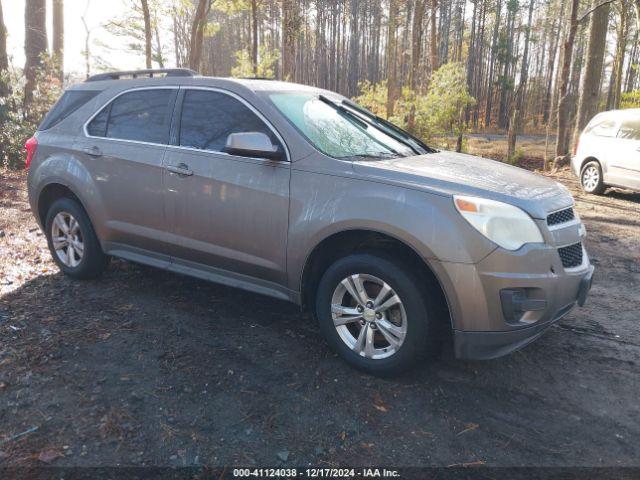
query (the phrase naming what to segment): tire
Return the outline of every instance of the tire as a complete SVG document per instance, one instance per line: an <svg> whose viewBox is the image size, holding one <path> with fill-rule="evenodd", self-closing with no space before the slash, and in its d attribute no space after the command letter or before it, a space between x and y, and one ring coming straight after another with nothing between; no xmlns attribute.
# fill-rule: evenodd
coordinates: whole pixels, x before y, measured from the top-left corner
<svg viewBox="0 0 640 480"><path fill-rule="evenodd" d="M51 205L47 213L45 221L45 231L50 251L55 262L64 274L77 279L90 279L100 276L109 263L110 257L104 254L89 218L82 206L76 201L70 198L60 198ZM68 245L72 245L71 254ZM65 233L65 226L70 234ZM57 249L61 245L67 245ZM60 223L61 219L64 225ZM72 221L76 222L77 226Z"/></svg>
<svg viewBox="0 0 640 480"><path fill-rule="evenodd" d="M321 332L328 343L342 358L357 369L378 376L393 376L408 370L420 360L438 352L440 344L438 318L432 302L419 287L426 284L407 265L371 254L354 254L338 260L325 271L318 285L315 308ZM379 280L391 288L392 292L382 298L392 299L394 293L402 302L385 310L382 318L371 319L371 308L364 308L360 320L352 321L358 314L358 301L350 294L343 281L357 275L356 283L362 282L367 297L373 301L381 289ZM390 332L399 333L404 324L405 334L398 348L387 340ZM366 340L369 331L373 332L372 348L368 348L368 342L364 341L364 350L357 344L365 325L367 329L364 334ZM346 325L335 326L334 315L338 322L349 321ZM384 306L388 300L380 300L378 307ZM333 305L339 305L338 310L351 313L338 313ZM401 336L392 335L394 342ZM388 343L387 352L383 349Z"/></svg>
<svg viewBox="0 0 640 480"><path fill-rule="evenodd" d="M601 195L604 191L606 187L603 181L603 174L599 162L595 161L590 161L583 166L580 175L580 182L583 190L587 193Z"/></svg>

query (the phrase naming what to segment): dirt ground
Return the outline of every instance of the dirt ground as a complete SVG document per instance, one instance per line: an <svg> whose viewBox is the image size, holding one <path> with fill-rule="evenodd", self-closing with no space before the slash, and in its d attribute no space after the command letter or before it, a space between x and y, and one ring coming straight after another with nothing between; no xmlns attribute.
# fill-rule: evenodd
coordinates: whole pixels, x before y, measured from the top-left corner
<svg viewBox="0 0 640 480"><path fill-rule="evenodd" d="M116 260L101 280L80 282L64 278L55 267L25 199L24 175L3 173L0 179L0 465L102 466L125 465L312 465L322 467L351 465L424 466L479 465L506 466L640 466L640 195L616 191L600 197L582 195L570 172L555 175L576 194L577 210L588 227L587 247L596 267L593 290L585 308L575 310L526 349L498 360L479 362L456 361L448 347L440 358L399 379L381 380L354 371L328 350L313 322L301 315L296 305Z"/></svg>

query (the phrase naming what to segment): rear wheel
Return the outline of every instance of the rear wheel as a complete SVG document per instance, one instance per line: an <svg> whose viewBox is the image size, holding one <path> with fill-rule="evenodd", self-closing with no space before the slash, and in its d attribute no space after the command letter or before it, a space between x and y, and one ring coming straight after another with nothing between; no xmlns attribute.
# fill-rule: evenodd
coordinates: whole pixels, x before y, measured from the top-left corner
<svg viewBox="0 0 640 480"><path fill-rule="evenodd" d="M49 209L46 218L45 227L48 245L54 260L63 273L72 277L85 279L98 277L108 265L109 257L104 254L87 214L78 202L69 198L62 198L55 201Z"/></svg>
<svg viewBox="0 0 640 480"><path fill-rule="evenodd" d="M582 169L580 178L582 187L585 192L599 195L604 192L605 188L601 166L597 161L591 161L584 165Z"/></svg>
<svg viewBox="0 0 640 480"><path fill-rule="evenodd" d="M408 267L371 254L354 254L336 261L324 274L319 283L316 300L316 311L321 330L328 343L349 363L359 369L375 375L394 375L408 369L422 358L437 351L437 339L436 316L432 314L428 299L418 287L423 286L418 276Z"/></svg>

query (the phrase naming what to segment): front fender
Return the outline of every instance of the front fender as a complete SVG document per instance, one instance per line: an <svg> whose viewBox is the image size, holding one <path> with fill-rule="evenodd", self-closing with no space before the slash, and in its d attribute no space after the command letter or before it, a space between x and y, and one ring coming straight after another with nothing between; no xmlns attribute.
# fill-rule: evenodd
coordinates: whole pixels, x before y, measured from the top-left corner
<svg viewBox="0 0 640 480"><path fill-rule="evenodd" d="M316 246L325 239L337 233L350 230L368 230L384 234L397 239L411 248L427 262L441 261L471 264L476 263L493 251L496 247L476 231L457 213L450 197L359 179L303 172L293 170L292 174L288 253L287 260L290 289L300 291L300 280L307 259Z"/></svg>

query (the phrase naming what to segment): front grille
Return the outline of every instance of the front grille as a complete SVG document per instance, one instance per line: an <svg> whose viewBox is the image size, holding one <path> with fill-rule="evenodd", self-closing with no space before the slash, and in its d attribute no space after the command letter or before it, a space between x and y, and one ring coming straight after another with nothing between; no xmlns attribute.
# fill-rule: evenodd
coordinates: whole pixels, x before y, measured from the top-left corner
<svg viewBox="0 0 640 480"><path fill-rule="evenodd" d="M568 207L570 208L565 209L552 213L547 216L547 224L550 226L568 222L574 219L575 217L574 211L572 207Z"/></svg>
<svg viewBox="0 0 640 480"><path fill-rule="evenodd" d="M563 265L566 268L570 268L579 266L582 264L583 252L582 245L580 242L575 244L564 247L559 248L558 251L560 257Z"/></svg>

